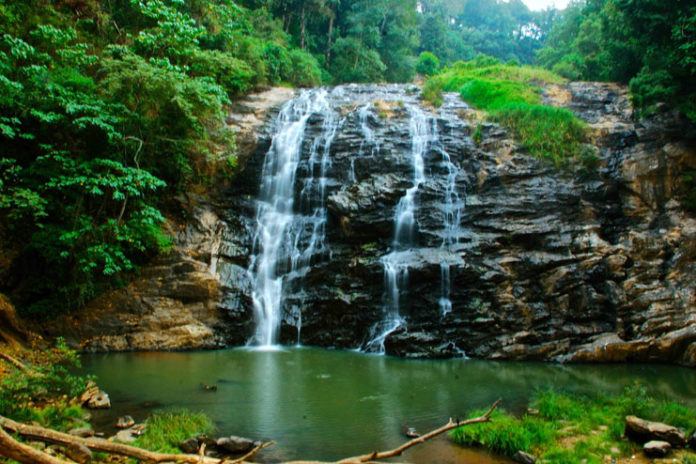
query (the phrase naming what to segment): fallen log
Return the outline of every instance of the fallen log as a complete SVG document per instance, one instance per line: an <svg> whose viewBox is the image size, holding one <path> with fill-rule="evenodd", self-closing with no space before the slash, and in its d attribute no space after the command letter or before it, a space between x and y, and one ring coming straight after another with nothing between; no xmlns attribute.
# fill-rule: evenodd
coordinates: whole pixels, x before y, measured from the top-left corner
<svg viewBox="0 0 696 464"><path fill-rule="evenodd" d="M88 439L70 435L41 427L22 424L0 416L0 428L10 431L28 439L62 445L82 445L91 450L124 456L139 460L153 463L176 462L195 464L220 464L220 459L202 456L195 454L170 454L154 452L135 447L112 442L106 440ZM254 453L274 443L270 442L255 448ZM56 464L53 462L45 461L45 464ZM22 462L34 462L32 461L18 461ZM15 444L21 444L13 440ZM12 449L18 449L15 445ZM0 453L4 452L3 448Z"/></svg>
<svg viewBox="0 0 696 464"><path fill-rule="evenodd" d="M30 446L20 443L15 440L0 427L0 455L23 464L65 464L65 462L40 451Z"/></svg>

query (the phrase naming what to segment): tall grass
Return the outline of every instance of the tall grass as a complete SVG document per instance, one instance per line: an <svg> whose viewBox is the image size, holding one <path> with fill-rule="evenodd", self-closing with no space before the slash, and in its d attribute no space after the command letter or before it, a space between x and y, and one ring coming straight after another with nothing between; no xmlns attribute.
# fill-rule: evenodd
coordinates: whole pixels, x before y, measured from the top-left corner
<svg viewBox="0 0 696 464"><path fill-rule="evenodd" d="M539 414L517 417L505 412L497 412L492 417L492 422L473 426L463 427L452 432L453 441L461 445L473 445L482 446L492 451L510 456L521 450L534 454L546 463L559 464L570 464L584 462L589 464L605 462L605 456L628 456L639 451L639 446L623 439L625 420L626 415L635 415L650 420L663 422L692 431L696 428L696 412L678 403L656 399L647 395L644 387L634 385L625 389L623 393L616 395L597 395L589 396L551 391L539 391L534 395L531 405Z"/></svg>
<svg viewBox="0 0 696 464"><path fill-rule="evenodd" d="M495 64L479 66L475 62L459 63L428 80L423 92L424 98L438 107L441 103L441 91L457 91L462 99L474 107L487 112L492 120L509 128L513 134L533 156L554 163L558 168L567 166L572 162L578 163L588 169L593 168L597 161L592 151L585 144L587 137L587 126L569 111L565 109L542 105L540 85L563 82L562 78L547 70L532 67Z"/></svg>
<svg viewBox="0 0 696 464"><path fill-rule="evenodd" d="M214 428L212 423L206 415L201 413L194 413L184 410L177 411L157 413L148 418L145 433L136 440L136 445L150 450L168 453L176 453L180 452L178 445L182 442L190 438L200 434L204 434L212 432Z"/></svg>

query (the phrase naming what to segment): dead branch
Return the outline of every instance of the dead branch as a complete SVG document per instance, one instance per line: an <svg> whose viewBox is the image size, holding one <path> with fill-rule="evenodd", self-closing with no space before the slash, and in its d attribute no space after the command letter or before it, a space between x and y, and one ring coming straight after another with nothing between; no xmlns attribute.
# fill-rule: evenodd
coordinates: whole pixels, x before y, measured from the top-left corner
<svg viewBox="0 0 696 464"><path fill-rule="evenodd" d="M6 429L23 437L43 442L64 445L77 444L82 445L92 450L125 456L139 460L153 463L174 462L180 462L194 464L219 464L219 459L205 457L201 458L198 454L169 454L153 452L135 447L103 440L81 438L41 427L22 424L0 416L0 429ZM54 463L43 462L39 464L56 464Z"/></svg>
<svg viewBox="0 0 696 464"><path fill-rule="evenodd" d="M455 422L450 419L446 425L407 442L396 448L389 451L379 452L375 451L370 454L345 459L338 462L340 464L362 463L384 459L400 455L407 449L411 447L424 442L429 439L448 431L459 427L478 423L489 422L492 413L503 400L499 398L489 409L486 413L478 417L459 422Z"/></svg>
<svg viewBox="0 0 696 464"><path fill-rule="evenodd" d="M65 462L58 459L29 446L16 441L0 427L0 455L23 464L65 464Z"/></svg>
<svg viewBox="0 0 696 464"><path fill-rule="evenodd" d="M5 353L1 352L0 353L0 359L3 359L17 368L25 372L30 372L29 368L23 364L23 363L11 356Z"/></svg>

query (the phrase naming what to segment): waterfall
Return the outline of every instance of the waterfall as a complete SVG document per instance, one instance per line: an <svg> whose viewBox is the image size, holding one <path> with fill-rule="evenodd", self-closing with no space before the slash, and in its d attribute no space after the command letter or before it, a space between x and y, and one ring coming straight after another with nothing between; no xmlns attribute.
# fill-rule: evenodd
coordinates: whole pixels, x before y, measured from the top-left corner
<svg viewBox="0 0 696 464"><path fill-rule="evenodd" d="M325 242L326 210L324 203L327 171L330 166L330 146L339 124L339 117L329 106L326 89L304 91L295 99L284 105L275 122L275 133L264 161L260 194L256 215L256 231L254 236L252 257L248 271L252 285L252 299L257 327L250 344L270 347L277 343L282 313L284 283L286 279L303 275L315 257L328 255L328 248ZM314 115L320 115L324 121L320 134L312 143L308 162L308 173L299 196L299 206L295 207L295 182L309 119Z"/></svg>
<svg viewBox="0 0 696 464"><path fill-rule="evenodd" d="M442 157L442 163L447 173L446 178L443 207L443 236L440 248L450 251L453 246L457 244L461 230L460 226L461 222L462 206L457 190L456 180L458 168L453 162L449 154L441 145L439 135L436 133L435 138L437 141L437 150ZM441 296L439 300L439 305L442 316L446 316L452 309L452 305L450 297L451 289L450 264L446 262L441 262L440 266L441 270Z"/></svg>
<svg viewBox="0 0 696 464"><path fill-rule="evenodd" d="M413 170L413 184L400 199L395 211L394 220L394 235L392 247L393 251L380 259L384 269L385 292L384 305L385 318L379 322L371 329L370 338L364 347L364 351L384 353L385 349L384 343L388 335L402 326L405 322L400 314L399 295L408 282L408 258L403 251L413 247L417 244L417 227L415 218L416 210L416 195L421 185L425 180L425 164L424 157L430 145L435 139L435 120L430 117L418 107L409 105L408 110L410 119L409 130L411 141L410 157Z"/></svg>

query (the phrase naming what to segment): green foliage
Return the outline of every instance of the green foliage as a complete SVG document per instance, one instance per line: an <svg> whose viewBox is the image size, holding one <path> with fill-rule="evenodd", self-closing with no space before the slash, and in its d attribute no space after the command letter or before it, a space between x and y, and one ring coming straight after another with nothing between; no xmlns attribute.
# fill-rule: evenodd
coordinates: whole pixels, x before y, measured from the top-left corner
<svg viewBox="0 0 696 464"><path fill-rule="evenodd" d="M364 48L360 42L354 38L342 38L337 40L332 49L335 57L332 61L331 74L337 82L378 82L383 80L386 68L377 51Z"/></svg>
<svg viewBox="0 0 696 464"><path fill-rule="evenodd" d="M533 397L531 406L539 412L533 416L526 414L518 418L504 412L495 412L490 423L458 428L452 434L453 441L462 445L479 445L496 452L511 456L519 450L527 451L547 463L567 464L584 462L601 464L607 456L629 456L639 450L638 446L623 439L624 422L627 415L635 415L648 419L667 423L692 430L696 419L696 411L687 408L680 404L656 399L647 395L645 388L637 384L626 388L621 394L608 396L604 395L587 396L553 391L538 391Z"/></svg>
<svg viewBox="0 0 696 464"><path fill-rule="evenodd" d="M525 415L520 420L505 412L495 412L491 417L491 423L472 427L463 427L455 430L452 434L452 439L457 443L464 446L478 445L496 453L512 456L518 451L530 452L543 446L547 446L551 443L554 436L554 425ZM473 414L472 417L480 415L483 411Z"/></svg>
<svg viewBox="0 0 696 464"><path fill-rule="evenodd" d="M178 446L180 443L193 436L211 433L214 428L212 423L208 417L201 413L194 413L184 410L156 413L148 418L145 433L137 439L135 444L140 447L154 451L169 453L180 453Z"/></svg>
<svg viewBox="0 0 696 464"><path fill-rule="evenodd" d="M440 68L439 58L433 54L429 52L422 52L418 58L418 62L416 66L416 71L421 74L431 76L437 73Z"/></svg>
<svg viewBox="0 0 696 464"><path fill-rule="evenodd" d="M68 348L60 339L57 346L42 353L42 363L38 365L28 365L28 371L13 369L0 381L0 414L15 420L26 422L35 421L45 426L62 429L73 423L75 419L82 419L83 414L79 405L69 405L68 400L80 395L85 391L88 379L71 373L75 368L80 366L80 361L75 351Z"/></svg>
<svg viewBox="0 0 696 464"><path fill-rule="evenodd" d="M586 126L568 110L541 105L540 84L562 82L562 78L546 70L526 66L502 65L490 57L478 56L474 61L465 63L456 63L453 67L444 69L441 73L428 81L424 89L424 97L435 104L439 103L441 90L458 91L464 100L477 108L488 112L491 119L509 128L517 139L521 141L533 156L553 162L558 167L567 166L571 160L589 169L596 164L596 160L584 145Z"/></svg>
<svg viewBox="0 0 696 464"><path fill-rule="evenodd" d="M618 81L630 84L635 106L644 114L650 113L657 102L665 102L678 108L693 121L696 121L696 96L692 83L696 68L696 7L688 2L664 2L657 0L599 0L591 2L571 4L551 31L546 46L538 52L538 63L570 79L600 80Z"/></svg>
<svg viewBox="0 0 696 464"><path fill-rule="evenodd" d="M80 307L103 290L125 284L129 273L155 254L172 247L162 228L167 198L195 183L209 184L217 177L235 173L234 136L225 124L225 106L234 98L261 84L317 85L321 79L320 66L311 54L293 47L282 26L264 10L250 11L231 0L186 2L179 0L123 0L116 2L89 2L75 10L57 2L18 3L0 0L0 23L8 26L0 40L0 142L4 145L0 165L0 233L22 250L11 271L18 284L12 295L22 313L47 316Z"/></svg>

